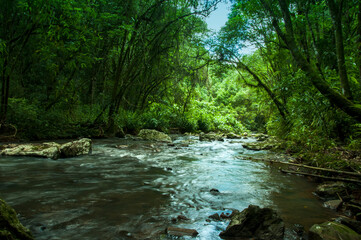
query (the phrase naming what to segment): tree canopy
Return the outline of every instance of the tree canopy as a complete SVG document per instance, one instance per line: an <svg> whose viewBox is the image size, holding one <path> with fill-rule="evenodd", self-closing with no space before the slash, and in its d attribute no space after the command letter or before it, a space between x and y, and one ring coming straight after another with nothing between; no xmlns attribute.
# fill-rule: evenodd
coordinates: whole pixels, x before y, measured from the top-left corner
<svg viewBox="0 0 361 240"><path fill-rule="evenodd" d="M328 0L324 1L312 0L231 0L232 7L226 25L216 34L208 31L205 19L217 6L220 0L181 0L121 1L87 0L75 1L5 0L0 2L0 121L3 127L10 124L30 138L65 137L87 134L93 135L116 134L120 132L133 133L142 128L154 128L165 131L176 128L182 131L262 131L288 138L297 139L313 136L345 140L358 136L361 118L361 4L357 1ZM253 52L243 53L247 46L252 46Z"/></svg>

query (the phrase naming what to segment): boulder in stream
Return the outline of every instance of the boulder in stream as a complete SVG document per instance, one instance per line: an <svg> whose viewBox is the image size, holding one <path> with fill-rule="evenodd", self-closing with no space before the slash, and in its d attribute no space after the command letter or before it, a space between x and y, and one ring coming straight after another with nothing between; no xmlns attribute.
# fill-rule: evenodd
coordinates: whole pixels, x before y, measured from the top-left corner
<svg viewBox="0 0 361 240"><path fill-rule="evenodd" d="M92 140L87 138L82 138L82 139L66 143L61 145L60 148L60 156L65 158L74 157L81 155L85 155L90 153L92 148Z"/></svg>
<svg viewBox="0 0 361 240"><path fill-rule="evenodd" d="M224 136L221 134L216 133L212 132L208 133L201 133L199 136L199 140L202 141L224 141Z"/></svg>
<svg viewBox="0 0 361 240"><path fill-rule="evenodd" d="M60 144L58 144L54 142L48 142L50 143L46 143L24 144L9 144L1 146L0 153L0 155L15 156L24 156L43 157L47 158L56 159L60 156L60 152L59 150Z"/></svg>
<svg viewBox="0 0 361 240"><path fill-rule="evenodd" d="M281 146L281 141L274 138L275 137L270 137L265 140L262 141L252 142L243 143L242 145L244 148L257 151L264 150L279 149Z"/></svg>
<svg viewBox="0 0 361 240"><path fill-rule="evenodd" d="M279 240L283 239L285 226L283 221L278 215L275 211L269 208L260 208L259 206L251 205L241 212L237 213L232 216L231 221L226 230L220 233L221 238L235 238L246 239L251 238L267 240Z"/></svg>
<svg viewBox="0 0 361 240"><path fill-rule="evenodd" d="M11 207L4 201L0 199L0 239L11 240L34 240L29 230L22 225L18 219L15 210Z"/></svg>
<svg viewBox="0 0 361 240"><path fill-rule="evenodd" d="M232 132L231 133L227 133L226 137L229 139L240 139L243 137L240 135L236 134Z"/></svg>
<svg viewBox="0 0 361 240"><path fill-rule="evenodd" d="M63 144L53 142L41 143L17 144L10 144L4 145L0 147L0 155L15 156L25 156L42 157L54 159L58 159L60 157L66 158L67 157L73 157L85 154L91 153L92 143L91 139L84 138L79 140L74 141Z"/></svg>
<svg viewBox="0 0 361 240"><path fill-rule="evenodd" d="M139 132L138 137L139 137L145 140L159 141L164 142L172 142L171 138L166 134L162 132L156 131L158 130L148 129L143 129Z"/></svg>
<svg viewBox="0 0 361 240"><path fill-rule="evenodd" d="M316 224L311 227L309 231L309 240L361 240L361 235L360 235L356 232L350 228L340 223L336 222L327 222L320 224Z"/></svg>

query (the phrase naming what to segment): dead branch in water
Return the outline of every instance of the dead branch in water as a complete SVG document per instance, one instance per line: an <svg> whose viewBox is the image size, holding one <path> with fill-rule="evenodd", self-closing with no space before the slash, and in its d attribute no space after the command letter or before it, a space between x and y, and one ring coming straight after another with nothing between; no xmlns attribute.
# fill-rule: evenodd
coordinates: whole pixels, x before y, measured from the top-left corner
<svg viewBox="0 0 361 240"><path fill-rule="evenodd" d="M359 180L347 178L331 177L320 175L308 173L303 172L291 171L286 170L282 169L280 169L281 172L289 174L297 174L306 176L310 176L325 179L335 181L353 182L354 183L361 183L361 181Z"/></svg>
<svg viewBox="0 0 361 240"><path fill-rule="evenodd" d="M271 160L267 162L276 163L278 163L282 164L295 166L305 168L316 170L323 171L340 174L353 176L360 177L361 177L361 174L356 172L352 172L342 171L331 169L316 167L300 164L285 162L275 161Z"/></svg>

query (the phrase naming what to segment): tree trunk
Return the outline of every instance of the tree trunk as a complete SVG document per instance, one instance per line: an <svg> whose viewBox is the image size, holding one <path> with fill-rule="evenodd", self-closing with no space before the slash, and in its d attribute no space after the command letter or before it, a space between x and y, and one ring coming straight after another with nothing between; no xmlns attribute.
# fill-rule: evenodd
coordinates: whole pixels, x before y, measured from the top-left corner
<svg viewBox="0 0 361 240"><path fill-rule="evenodd" d="M360 0L358 7L358 23L357 27L358 37L356 45L358 46L357 62L359 71L359 78L358 80L361 88L361 2Z"/></svg>
<svg viewBox="0 0 361 240"><path fill-rule="evenodd" d="M334 0L327 0L333 24L335 31L335 36L336 50L338 69L340 78L341 88L342 93L346 98L351 99L352 99L352 94L350 88L348 79L346 66L345 62L344 47L343 41L342 24L342 1L338 1L338 7Z"/></svg>
<svg viewBox="0 0 361 240"><path fill-rule="evenodd" d="M272 18L272 23L277 33L282 39L286 44L297 64L306 74L310 79L311 82L316 89L333 104L350 116L354 118L359 122L361 122L361 106L357 105L335 90L324 80L318 72L315 66L308 62L301 52L298 46L294 37L294 33L293 28L291 17L286 0L278 0L280 5L286 29L285 33L282 31L276 19L276 16L265 0L260 0L265 8L270 14Z"/></svg>
<svg viewBox="0 0 361 240"><path fill-rule="evenodd" d="M259 78L257 74L256 74L246 65L239 61L239 66L243 69L247 71L248 73L252 75L252 76L257 82L267 93L273 102L276 106L279 112L283 119L286 119L286 117L288 114L288 112L284 105L278 100L276 96L266 84Z"/></svg>

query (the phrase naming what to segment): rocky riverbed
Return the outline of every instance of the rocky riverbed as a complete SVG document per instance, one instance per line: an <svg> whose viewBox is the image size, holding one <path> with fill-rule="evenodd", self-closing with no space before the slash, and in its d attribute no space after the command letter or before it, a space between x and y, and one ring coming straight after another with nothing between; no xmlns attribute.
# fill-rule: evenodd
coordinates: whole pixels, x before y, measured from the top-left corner
<svg viewBox="0 0 361 240"><path fill-rule="evenodd" d="M233 208L241 211L251 205L270 208L277 212L285 223L285 239L300 239L300 232L305 233L315 224L320 224L337 217L338 213L323 206L323 202L314 194L317 184L304 177L280 173L277 168L264 162L247 160L250 158L261 158L270 154L266 151L256 151L245 148L241 145L257 141L255 138L241 139L224 137L222 141L213 141L209 138L199 142L199 137L175 135L170 141L150 141L132 137L124 139L107 139L94 141L92 154L54 161L44 158L19 156L1 157L0 196L16 209L23 224L31 230L36 239L98 239L102 237L109 239L166 239L165 229L175 232L185 229L198 231L194 239L220 239L220 235L228 226Z"/></svg>

